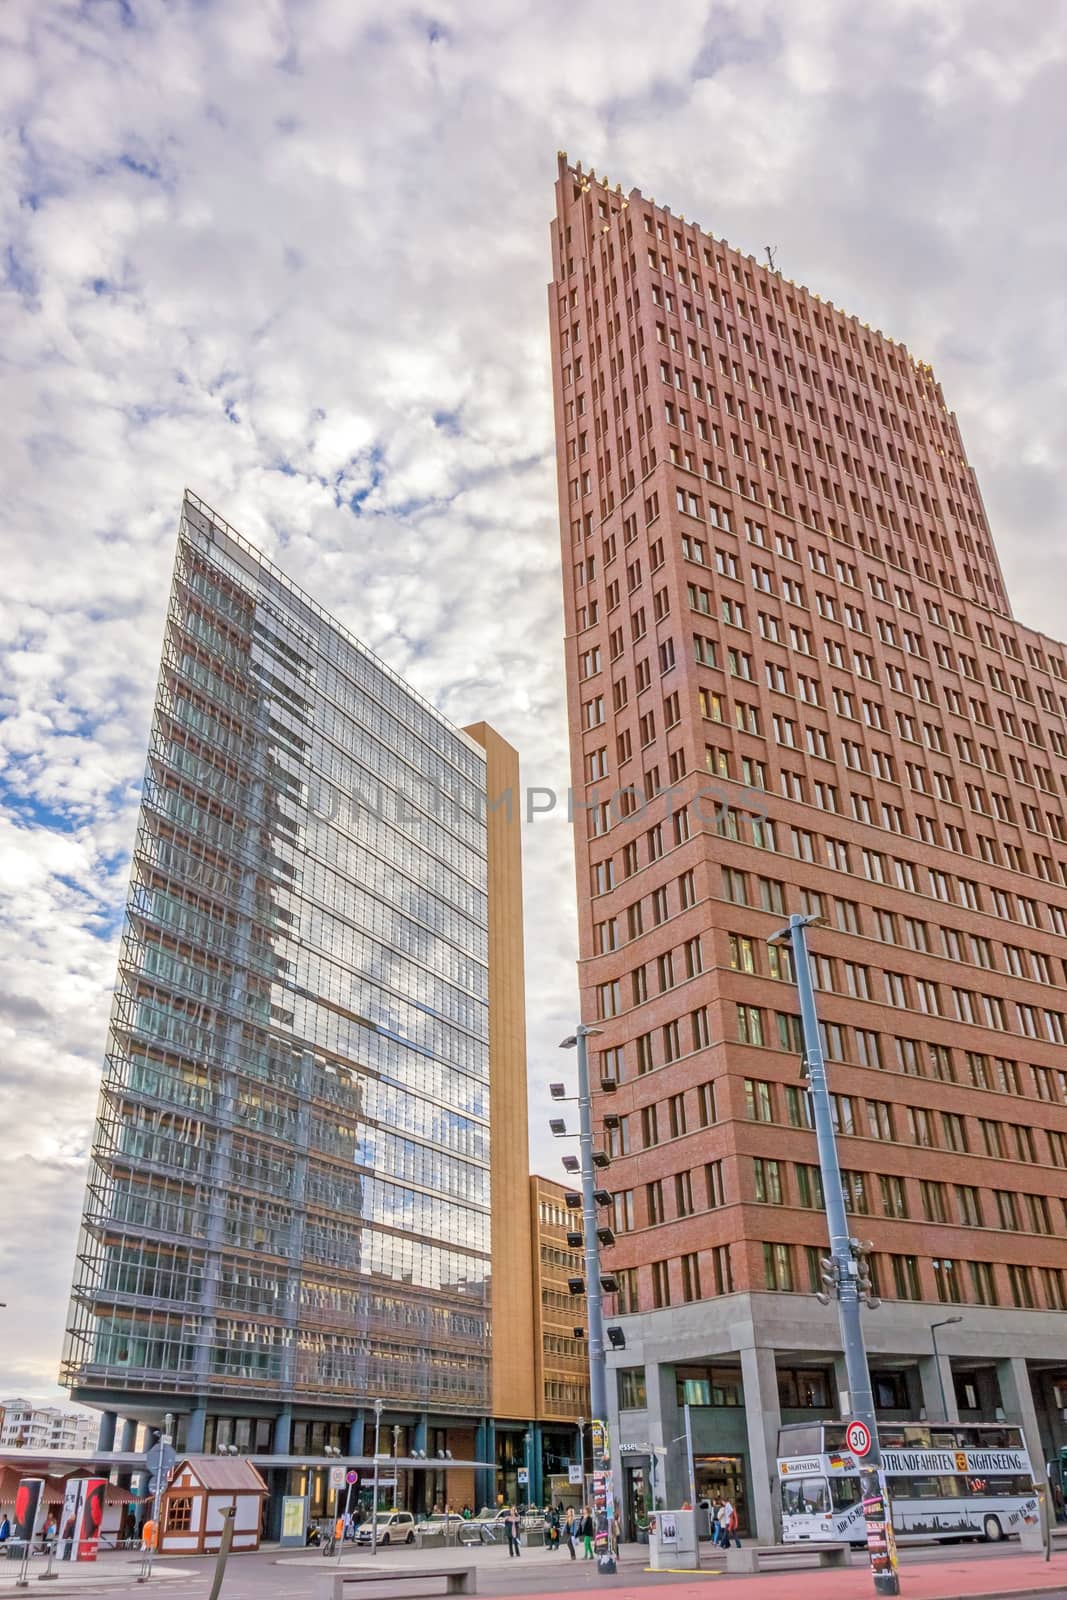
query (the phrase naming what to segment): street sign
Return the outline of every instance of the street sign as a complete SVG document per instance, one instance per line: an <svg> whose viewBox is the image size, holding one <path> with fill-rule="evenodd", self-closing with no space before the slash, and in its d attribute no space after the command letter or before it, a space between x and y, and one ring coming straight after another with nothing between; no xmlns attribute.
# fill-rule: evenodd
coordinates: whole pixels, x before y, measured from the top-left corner
<svg viewBox="0 0 1067 1600"><path fill-rule="evenodd" d="M866 1424L861 1421L855 1420L848 1424L846 1431L846 1445L850 1452L858 1457L864 1457L870 1452L872 1443L871 1433Z"/></svg>
<svg viewBox="0 0 1067 1600"><path fill-rule="evenodd" d="M583 1466L579 1463L570 1463L568 1467L568 1483L572 1485L581 1485L583 1482Z"/></svg>
<svg viewBox="0 0 1067 1600"><path fill-rule="evenodd" d="M347 1480L345 1469L341 1466L331 1466L329 1470L329 1486L331 1490L339 1490L344 1488Z"/></svg>
<svg viewBox="0 0 1067 1600"><path fill-rule="evenodd" d="M161 1474L166 1482L169 1478L177 1461L177 1454L172 1445L160 1439L146 1452L145 1459L146 1465L150 1472L157 1475Z"/></svg>
<svg viewBox="0 0 1067 1600"><path fill-rule="evenodd" d="M517 1483L521 1486L527 1486L529 1482L529 1471L525 1468L519 1468L517 1471Z"/></svg>
<svg viewBox="0 0 1067 1600"><path fill-rule="evenodd" d="M359 1473L354 1469L349 1469L345 1474L345 1482L354 1485L359 1483Z"/></svg>

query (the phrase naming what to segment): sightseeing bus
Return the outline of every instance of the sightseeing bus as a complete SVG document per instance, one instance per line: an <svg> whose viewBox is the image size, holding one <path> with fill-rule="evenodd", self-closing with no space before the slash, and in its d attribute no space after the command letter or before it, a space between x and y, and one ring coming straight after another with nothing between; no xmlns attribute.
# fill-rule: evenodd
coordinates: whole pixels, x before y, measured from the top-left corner
<svg viewBox="0 0 1067 1600"><path fill-rule="evenodd" d="M1026 1523L1038 1523L1039 1513L1032 1468L1020 1427L1001 1424L882 1423L877 1426L883 1470L897 1541L942 1540L977 1537L994 1542L1018 1533ZM846 1448L844 1422L782 1424L777 1441L784 1542L839 1540L862 1545L866 1537L859 1481L860 1462Z"/></svg>

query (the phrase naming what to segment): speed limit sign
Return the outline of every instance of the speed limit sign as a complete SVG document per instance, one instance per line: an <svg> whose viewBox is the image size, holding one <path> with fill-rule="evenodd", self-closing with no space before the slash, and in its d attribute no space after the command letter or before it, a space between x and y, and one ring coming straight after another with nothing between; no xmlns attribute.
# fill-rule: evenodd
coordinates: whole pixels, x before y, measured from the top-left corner
<svg viewBox="0 0 1067 1600"><path fill-rule="evenodd" d="M848 1424L846 1431L846 1445L850 1452L858 1457L864 1457L870 1452L872 1442L870 1430L862 1421L854 1420Z"/></svg>

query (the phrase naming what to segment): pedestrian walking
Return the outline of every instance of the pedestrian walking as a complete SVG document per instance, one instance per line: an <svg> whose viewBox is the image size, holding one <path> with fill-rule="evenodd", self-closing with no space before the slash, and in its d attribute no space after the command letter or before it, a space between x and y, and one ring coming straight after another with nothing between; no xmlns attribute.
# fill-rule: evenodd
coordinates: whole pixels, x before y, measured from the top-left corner
<svg viewBox="0 0 1067 1600"><path fill-rule="evenodd" d="M0 1522L0 1543L5 1543L9 1539L11 1531L11 1524L8 1515L5 1511Z"/></svg>
<svg viewBox="0 0 1067 1600"><path fill-rule="evenodd" d="M741 1543L736 1538L736 1531L738 1524L736 1510L727 1495L719 1508L718 1519L720 1530L720 1546L725 1549L730 1549L731 1536L735 1536L735 1543Z"/></svg>
<svg viewBox="0 0 1067 1600"><path fill-rule="evenodd" d="M581 1533L583 1541L583 1559L593 1560L593 1542L595 1526L590 1508L586 1507L583 1511L581 1527Z"/></svg>
<svg viewBox="0 0 1067 1600"><path fill-rule="evenodd" d="M569 1506L566 1511L562 1529L563 1539L568 1548L571 1561L576 1560L576 1554L575 1543L578 1531L577 1522L573 1508Z"/></svg>
<svg viewBox="0 0 1067 1600"><path fill-rule="evenodd" d="M512 1505L504 1519L508 1540L508 1549L509 1557L517 1557L521 1554L519 1541L520 1519L516 1506Z"/></svg>
<svg viewBox="0 0 1067 1600"><path fill-rule="evenodd" d="M710 1523L711 1537L713 1545L719 1546L721 1542L721 1528L719 1520L719 1513L722 1506L722 1497L715 1495L710 1508Z"/></svg>
<svg viewBox="0 0 1067 1600"><path fill-rule="evenodd" d="M547 1515L548 1533L548 1547L550 1551L558 1551L560 1540L560 1519L558 1510L554 1507L550 1507Z"/></svg>

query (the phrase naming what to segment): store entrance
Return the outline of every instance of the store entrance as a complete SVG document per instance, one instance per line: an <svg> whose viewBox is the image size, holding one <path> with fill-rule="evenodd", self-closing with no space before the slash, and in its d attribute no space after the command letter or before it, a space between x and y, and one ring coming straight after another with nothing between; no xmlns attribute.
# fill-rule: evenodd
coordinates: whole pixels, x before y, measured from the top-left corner
<svg viewBox="0 0 1067 1600"><path fill-rule="evenodd" d="M637 1540L639 1531L644 1531L647 1537L647 1528L649 1505L647 1468L643 1465L624 1463L623 1468L624 1500L623 1515L620 1519L622 1538L627 1541Z"/></svg>
<svg viewBox="0 0 1067 1600"><path fill-rule="evenodd" d="M739 1532L748 1533L750 1529L743 1458L738 1455L695 1455L694 1464L698 1502L729 1498L737 1513Z"/></svg>

